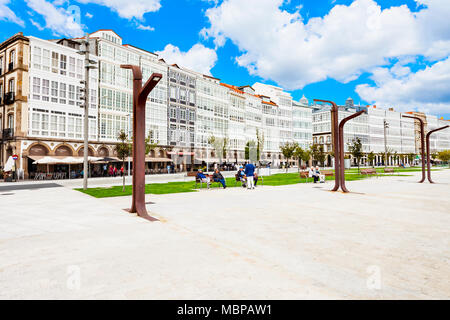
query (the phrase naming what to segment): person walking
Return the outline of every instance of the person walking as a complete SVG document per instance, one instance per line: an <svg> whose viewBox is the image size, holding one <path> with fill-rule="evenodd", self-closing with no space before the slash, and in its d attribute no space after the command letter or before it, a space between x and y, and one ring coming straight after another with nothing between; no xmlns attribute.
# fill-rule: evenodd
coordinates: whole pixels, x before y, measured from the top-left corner
<svg viewBox="0 0 450 320"><path fill-rule="evenodd" d="M245 172L244 172L247 178L247 188L250 189L255 189L254 182L255 167L250 161L245 167Z"/></svg>
<svg viewBox="0 0 450 320"><path fill-rule="evenodd" d="M219 170L220 169L216 169L213 175L213 180L214 182L218 182L222 184L223 188L226 189L226 184L225 180L223 176Z"/></svg>

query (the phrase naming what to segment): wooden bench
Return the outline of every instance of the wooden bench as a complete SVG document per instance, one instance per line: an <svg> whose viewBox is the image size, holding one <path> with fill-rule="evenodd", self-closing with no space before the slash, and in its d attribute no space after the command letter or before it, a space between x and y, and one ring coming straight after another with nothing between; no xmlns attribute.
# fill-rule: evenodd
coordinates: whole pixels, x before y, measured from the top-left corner
<svg viewBox="0 0 450 320"><path fill-rule="evenodd" d="M320 174L326 177L330 177L334 176L334 172L332 171L326 170L322 170L324 171L320 171ZM304 178L308 182L309 175L309 171L300 171L299 176L300 174L300 178Z"/></svg>
<svg viewBox="0 0 450 320"><path fill-rule="evenodd" d="M300 174L300 178L305 178L305 179L309 178L309 171L300 171L299 176Z"/></svg>
<svg viewBox="0 0 450 320"><path fill-rule="evenodd" d="M395 173L395 172L393 168L385 168L384 171L384 173L393 173L391 174Z"/></svg>
<svg viewBox="0 0 450 320"><path fill-rule="evenodd" d="M363 169L359 172L363 175L366 175L371 176L369 175L374 175L378 177L377 171L374 169Z"/></svg>
<svg viewBox="0 0 450 320"><path fill-rule="evenodd" d="M195 172L189 172L187 176L190 177L194 177L196 185L195 184L195 189L197 189L199 184L200 184L200 189L204 188L203 187L203 184L206 184L208 189L210 188L212 184L217 183L220 187L221 185L221 183L213 180L213 175L211 175L205 174L206 177L209 177L210 181L209 186L208 184L197 177L197 173Z"/></svg>
<svg viewBox="0 0 450 320"><path fill-rule="evenodd" d="M334 173L335 172L331 171L324 170L320 172L321 174L327 176L325 177L330 177L334 176Z"/></svg>

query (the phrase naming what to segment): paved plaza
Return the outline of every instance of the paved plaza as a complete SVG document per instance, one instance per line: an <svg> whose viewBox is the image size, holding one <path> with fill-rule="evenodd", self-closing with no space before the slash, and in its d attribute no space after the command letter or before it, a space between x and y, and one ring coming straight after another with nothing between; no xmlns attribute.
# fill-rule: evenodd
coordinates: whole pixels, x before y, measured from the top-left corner
<svg viewBox="0 0 450 320"><path fill-rule="evenodd" d="M346 185L356 193L346 194L328 192L333 183L323 185L303 184L275 187L265 186L252 191L239 188L205 190L195 193L163 195L147 195L148 209L162 222L150 223L124 211L131 203L130 197L96 199L66 187L18 188L9 191L2 189L0 193L3 208L0 217L0 298L75 299L289 299L421 299L450 298L450 169L432 173L438 184L417 184L419 173L409 176L395 176L350 182Z"/></svg>

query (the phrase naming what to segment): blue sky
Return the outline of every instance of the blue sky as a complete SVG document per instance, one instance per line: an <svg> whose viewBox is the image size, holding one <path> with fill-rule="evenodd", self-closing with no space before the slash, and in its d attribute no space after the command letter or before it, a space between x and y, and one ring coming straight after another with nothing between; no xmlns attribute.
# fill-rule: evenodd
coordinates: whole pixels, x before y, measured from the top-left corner
<svg viewBox="0 0 450 320"><path fill-rule="evenodd" d="M123 41L160 54L169 62L175 62L198 71L211 74L228 83L238 85L252 84L257 81L278 85L288 89L297 101L304 95L310 100L314 98L331 99L342 104L348 96L363 104L376 104L381 107L393 107L402 111L421 110L450 119L450 23L447 18L450 14L449 0L229 0L176 0L82 0L76 1L54 0L0 0L0 12L1 42L18 31L46 39L75 36L100 29L113 29L123 37Z"/></svg>

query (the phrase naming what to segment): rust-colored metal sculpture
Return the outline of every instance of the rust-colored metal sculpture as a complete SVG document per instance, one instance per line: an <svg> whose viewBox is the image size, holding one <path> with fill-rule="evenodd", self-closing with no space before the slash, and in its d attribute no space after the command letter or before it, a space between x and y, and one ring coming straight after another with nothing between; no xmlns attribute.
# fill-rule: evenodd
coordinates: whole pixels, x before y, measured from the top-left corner
<svg viewBox="0 0 450 320"><path fill-rule="evenodd" d="M332 105L331 114L332 135L333 139L333 147L335 162L335 187L330 191L338 191L340 186L340 159L339 155L340 150L339 141L339 126L338 107L333 101L314 99L314 102L320 102L327 103Z"/></svg>
<svg viewBox="0 0 450 320"><path fill-rule="evenodd" d="M342 120L339 125L339 143L340 147L339 148L340 154L339 154L341 166L340 167L340 184L341 188L344 193L348 193L349 192L345 184L345 176L344 149L345 151L344 142L344 127L347 122L363 114L366 111L360 111Z"/></svg>
<svg viewBox="0 0 450 320"><path fill-rule="evenodd" d="M429 182L433 184L434 182L431 177L431 161L430 142L430 138L433 133L443 130L450 127L449 125L430 131L427 135L426 137L427 153L427 160L428 178Z"/></svg>
<svg viewBox="0 0 450 320"><path fill-rule="evenodd" d="M349 192L345 185L345 176L344 153L345 149L344 142L344 127L346 123L352 119L357 117L364 113L364 111L358 112L344 119L339 123L339 111L338 107L334 102L326 100L314 99L315 102L320 102L327 103L332 105L331 114L332 122L333 149L335 158L335 186L331 191L336 192L340 187L345 194Z"/></svg>
<svg viewBox="0 0 450 320"><path fill-rule="evenodd" d="M426 176L425 156L425 148L426 150L425 141L425 135L424 122L421 118L414 116L401 115L405 118L408 118L418 120L420 124L421 136L421 143L422 153L421 151L422 159L422 177L421 181L418 182L421 183L425 182Z"/></svg>
<svg viewBox="0 0 450 320"><path fill-rule="evenodd" d="M132 182L133 188L131 213L136 213L141 217L150 221L158 221L158 220L150 216L147 211L145 203L145 120L146 118L145 113L147 97L162 78L162 74L154 73L142 87L142 74L141 70L138 66L130 65L121 65L121 68L127 69L131 69L133 76L133 148L132 152L133 160L133 173Z"/></svg>

